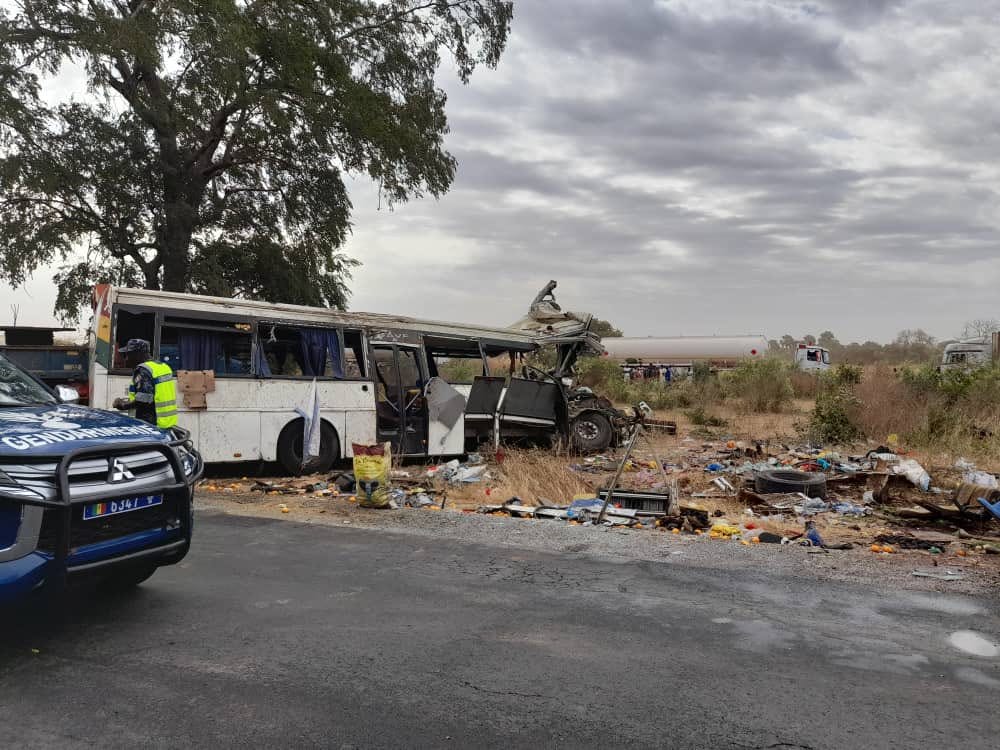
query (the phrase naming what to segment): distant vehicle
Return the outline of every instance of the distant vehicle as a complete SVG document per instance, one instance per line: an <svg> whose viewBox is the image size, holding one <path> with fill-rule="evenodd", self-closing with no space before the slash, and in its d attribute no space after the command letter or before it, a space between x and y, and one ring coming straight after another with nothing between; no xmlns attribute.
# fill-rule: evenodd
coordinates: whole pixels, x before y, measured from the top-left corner
<svg viewBox="0 0 1000 750"><path fill-rule="evenodd" d="M948 370L974 368L991 363L997 355L1000 332L996 332L991 335L971 338L947 344L944 350L940 367L941 371Z"/></svg>
<svg viewBox="0 0 1000 750"><path fill-rule="evenodd" d="M13 601L39 588L57 592L65 582L97 578L114 587L135 586L150 576L158 567L179 562L187 553L191 540L193 486L202 473L201 458L182 429L163 430L119 414L60 402L76 394L60 385L55 393L0 353L0 605Z"/></svg>
<svg viewBox="0 0 1000 750"><path fill-rule="evenodd" d="M89 397L88 378L88 346L55 344L54 335L59 332L75 331L74 329L55 327L6 325L0 327L4 335L4 344L0 344L0 353L51 388L66 386L76 390L80 403L86 403Z"/></svg>
<svg viewBox="0 0 1000 750"><path fill-rule="evenodd" d="M665 377L668 369L672 375L684 375L690 372L696 362L706 362L714 369L730 369L743 360L762 358L768 354L769 344L765 336L713 336L709 337L651 337L645 338L611 337L601 339L607 357L620 361L627 375L634 370L659 369ZM822 347L801 343L795 349L794 360L802 370L821 371L830 368L830 355L828 350Z"/></svg>
<svg viewBox="0 0 1000 750"><path fill-rule="evenodd" d="M830 351L823 347L803 343L799 343L795 351L794 361L802 371L820 372L828 370L831 366Z"/></svg>

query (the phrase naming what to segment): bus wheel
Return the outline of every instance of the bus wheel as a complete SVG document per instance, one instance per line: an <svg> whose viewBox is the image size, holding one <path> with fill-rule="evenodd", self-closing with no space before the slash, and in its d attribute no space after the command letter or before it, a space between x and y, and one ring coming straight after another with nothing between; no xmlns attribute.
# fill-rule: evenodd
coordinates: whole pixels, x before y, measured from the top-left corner
<svg viewBox="0 0 1000 750"><path fill-rule="evenodd" d="M277 455L279 462L287 473L296 476L306 472L324 473L330 470L340 454L339 440L333 427L325 421L321 421L321 433L320 456L304 467L302 463L304 420L300 418L292 421L283 428L278 438Z"/></svg>
<svg viewBox="0 0 1000 750"><path fill-rule="evenodd" d="M610 420L604 415L593 411L583 413L575 418L571 424L571 439L574 446L579 450L587 452L605 450L611 445L613 438L613 430Z"/></svg>

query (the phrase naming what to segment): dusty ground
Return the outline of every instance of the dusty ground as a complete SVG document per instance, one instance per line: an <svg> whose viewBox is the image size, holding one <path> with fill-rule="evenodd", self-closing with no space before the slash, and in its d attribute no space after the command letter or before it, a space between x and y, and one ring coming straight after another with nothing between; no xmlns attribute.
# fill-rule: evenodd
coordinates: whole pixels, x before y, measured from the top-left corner
<svg viewBox="0 0 1000 750"><path fill-rule="evenodd" d="M593 490L608 484L610 472L594 470L581 457L559 456L540 451L506 451L502 465L490 465L490 481L453 487L424 478L425 467L411 464L399 468L411 478L398 486L436 490L434 498L444 508L384 510L361 509L351 494L335 494L332 483L320 493L282 494L253 491L254 479L207 479L198 492L198 507L239 515L281 518L303 522L392 531L439 538L450 537L495 545L570 552L606 558L664 561L716 569L763 567L777 575L805 576L823 580L851 580L906 589L978 593L995 592L1000 584L1000 557L976 550L979 541L955 538L943 546L943 554L897 549L891 554L873 553L869 547L879 534L898 534L914 527L882 510L860 519L827 512L816 517L816 525L827 543L851 542L855 549L817 552L793 545L746 544L660 530L593 527L557 521L488 516L474 512L479 506L502 503L515 496L527 504L568 503L575 495L592 496ZM802 521L791 513L763 518L747 516L745 505L714 487L704 466L729 454L727 445L753 447L745 435L769 435L760 445L767 454L784 457L793 440L795 415L766 415L739 430L707 430L679 421L679 436L653 435L639 445L623 484L640 489L663 481L653 461L657 457L667 464L668 479L680 481L684 503L706 509L715 521L741 524L749 541L761 529L787 536L803 531ZM959 475L952 467L927 464L936 484L950 488ZM959 570L963 580L943 581L912 576L915 569ZM300 488L328 477L268 480ZM864 487L836 491L840 498L859 502ZM920 527L952 534L954 526L941 522ZM895 504L909 505L910 490L896 490ZM723 474L738 486L739 476Z"/></svg>

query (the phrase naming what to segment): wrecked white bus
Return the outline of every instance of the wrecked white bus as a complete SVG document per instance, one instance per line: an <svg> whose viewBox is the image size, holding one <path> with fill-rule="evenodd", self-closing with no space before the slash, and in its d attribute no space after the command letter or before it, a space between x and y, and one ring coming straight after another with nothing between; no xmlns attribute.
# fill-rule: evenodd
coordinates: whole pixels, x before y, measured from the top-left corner
<svg viewBox="0 0 1000 750"><path fill-rule="evenodd" d="M178 377L179 420L207 462L276 461L292 474L302 469L303 420L295 411L306 401L315 379L321 406L321 457L310 468L325 472L339 459L353 456L352 445L390 442L401 456L457 456L479 442L509 437L540 435L570 439L573 431L581 432L580 447L602 449L616 440L618 426L610 404L587 393L569 393L559 373L532 372L522 360L546 338L570 354L600 345L585 323L567 336L567 327L530 331L418 320L399 316L341 312L329 309L102 286L96 288L90 376L91 404L106 409L127 391L131 375L117 349L132 338L149 340L153 357L170 365ZM502 373L490 373L490 360L510 363ZM445 372L464 372L463 382L448 382ZM457 359L467 366L453 367Z"/></svg>

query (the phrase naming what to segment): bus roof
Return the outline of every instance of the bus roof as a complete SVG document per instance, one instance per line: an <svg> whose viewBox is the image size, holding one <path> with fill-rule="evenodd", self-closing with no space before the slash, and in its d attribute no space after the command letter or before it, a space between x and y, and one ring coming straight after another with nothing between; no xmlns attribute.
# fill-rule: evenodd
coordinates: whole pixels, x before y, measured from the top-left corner
<svg viewBox="0 0 1000 750"><path fill-rule="evenodd" d="M531 333L507 328L427 320L398 315L358 312L348 312L316 307L216 297L183 293L143 290L119 287L111 287L111 302L134 308L167 309L196 314L219 314L261 320L287 321L304 324L350 326L372 329L380 328L417 331L447 338L463 338L482 339L505 344L511 348L527 350L534 349L538 341Z"/></svg>

